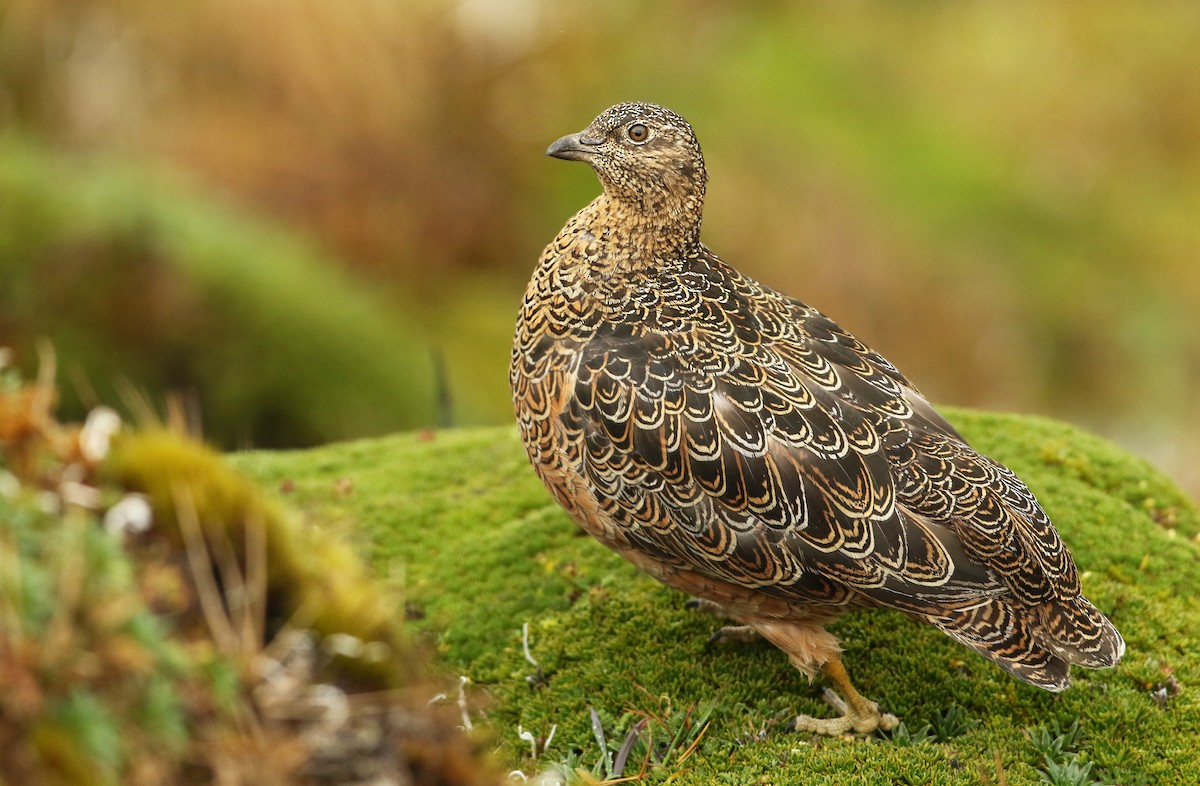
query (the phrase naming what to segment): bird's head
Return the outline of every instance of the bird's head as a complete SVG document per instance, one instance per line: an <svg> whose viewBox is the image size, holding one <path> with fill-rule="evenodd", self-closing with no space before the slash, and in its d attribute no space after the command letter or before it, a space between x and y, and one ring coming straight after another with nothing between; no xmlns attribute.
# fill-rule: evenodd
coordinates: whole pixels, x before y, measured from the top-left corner
<svg viewBox="0 0 1200 786"><path fill-rule="evenodd" d="M698 228L707 177L700 146L690 125L679 115L663 107L651 103L631 102L615 105L602 113L583 131L560 138L547 149L547 155L567 160L576 160L588 162L598 175L607 196L649 219L694 221Z"/></svg>

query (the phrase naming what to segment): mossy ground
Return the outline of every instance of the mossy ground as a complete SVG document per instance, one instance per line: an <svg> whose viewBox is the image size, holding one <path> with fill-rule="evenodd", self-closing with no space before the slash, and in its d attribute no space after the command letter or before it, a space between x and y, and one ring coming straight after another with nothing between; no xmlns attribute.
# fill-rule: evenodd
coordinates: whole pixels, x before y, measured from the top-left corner
<svg viewBox="0 0 1200 786"><path fill-rule="evenodd" d="M704 644L718 622L684 609L685 597L655 583L578 531L539 485L511 427L415 433L288 453L251 453L234 457L240 468L325 519L351 521L373 563L403 597L410 619L433 638L448 669L469 676L505 757L528 773L575 756L588 769L600 756L588 710L595 708L609 740L620 740L643 713L678 720L691 705L711 706L711 722L692 756L649 771L648 781L684 784L841 784L852 773L856 783L1039 783L1042 760L1025 731L1079 720L1083 737L1077 748L1104 781L1126 784L1174 782L1180 773L1200 772L1200 654L1200 611L1193 597L1200 582L1200 518L1195 507L1153 468L1092 436L1053 421L951 410L950 417L974 445L1018 471L1044 503L1081 567L1086 594L1113 618L1129 643L1125 659L1115 671L1076 671L1074 687L1056 696L1018 682L933 629L893 613L873 612L847 616L833 626L846 648L846 662L860 689L915 728L959 712L966 719L935 740L909 746L886 740L816 739L787 730L794 713L827 714L817 692L769 644L734 644L707 651ZM557 724L554 738L535 763L518 727L543 741ZM541 686L530 687L536 669L523 655L522 626L528 622L530 651L545 674ZM1165 703L1152 694L1172 675L1182 689Z"/></svg>

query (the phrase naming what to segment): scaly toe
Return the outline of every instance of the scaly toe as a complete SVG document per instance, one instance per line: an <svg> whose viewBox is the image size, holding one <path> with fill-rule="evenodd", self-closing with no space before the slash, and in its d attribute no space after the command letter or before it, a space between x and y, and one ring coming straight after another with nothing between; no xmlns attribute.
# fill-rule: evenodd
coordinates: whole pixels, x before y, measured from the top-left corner
<svg viewBox="0 0 1200 786"><path fill-rule="evenodd" d="M899 720L896 715L888 713L884 713L880 715L877 724L877 728L878 730L890 732L897 728L899 724Z"/></svg>
<svg viewBox="0 0 1200 786"><path fill-rule="evenodd" d="M796 716L793 726L794 730L801 733L809 733L827 736L839 736L847 733L851 728L851 720L845 716L834 718L816 718L805 715Z"/></svg>
<svg viewBox="0 0 1200 786"><path fill-rule="evenodd" d="M872 702L852 708L832 690L825 688L822 694L823 699L839 714L835 718L816 718L805 715L797 716L792 727L798 732L818 734L829 736L839 736L851 732L868 736L877 730L890 731L900 723L895 715L880 712L877 704Z"/></svg>

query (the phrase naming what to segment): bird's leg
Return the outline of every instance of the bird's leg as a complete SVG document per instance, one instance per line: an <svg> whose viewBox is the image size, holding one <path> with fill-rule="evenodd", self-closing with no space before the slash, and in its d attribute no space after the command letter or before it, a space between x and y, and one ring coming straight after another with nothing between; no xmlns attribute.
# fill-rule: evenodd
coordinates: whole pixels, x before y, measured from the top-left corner
<svg viewBox="0 0 1200 786"><path fill-rule="evenodd" d="M760 638L759 634L753 627L742 624L724 626L713 633L706 643L706 649L721 643L732 641L751 642ZM739 619L728 611L725 607L713 601L697 597L688 600L685 604L686 608L700 611L722 619L740 623Z"/></svg>
<svg viewBox="0 0 1200 786"><path fill-rule="evenodd" d="M838 717L821 719L803 715L797 717L793 726L797 731L836 736L852 732L868 735L878 729L886 731L894 729L899 722L895 715L882 713L876 703L862 696L852 684L840 657L836 654L821 666L826 677L834 683L841 695L826 686L823 692L823 699L838 713Z"/></svg>

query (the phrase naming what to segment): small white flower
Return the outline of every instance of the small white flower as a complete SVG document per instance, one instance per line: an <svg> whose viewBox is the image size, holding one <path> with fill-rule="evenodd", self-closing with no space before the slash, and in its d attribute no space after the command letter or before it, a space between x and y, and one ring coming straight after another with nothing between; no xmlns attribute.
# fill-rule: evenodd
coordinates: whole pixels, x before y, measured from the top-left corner
<svg viewBox="0 0 1200 786"><path fill-rule="evenodd" d="M143 494L130 493L108 509L104 516L103 523L106 530L112 533L122 533L139 534L148 530L152 523L153 514L148 498Z"/></svg>
<svg viewBox="0 0 1200 786"><path fill-rule="evenodd" d="M532 732L523 728L519 723L518 726L518 738L529 743L531 747L531 756L535 761L540 754L545 754L548 750L557 728L557 724L552 725L549 733L542 745L539 753L538 741Z"/></svg>
<svg viewBox="0 0 1200 786"><path fill-rule="evenodd" d="M112 437L119 432L121 425L120 416L113 410L107 407L100 406L91 410L80 432L79 439L80 451L85 459L94 463L100 461L107 455Z"/></svg>
<svg viewBox="0 0 1200 786"><path fill-rule="evenodd" d="M463 722L463 728L469 732L473 730L473 725L470 719L469 715L465 689L466 685L470 684L469 678L464 675L460 675L460 681L457 701L457 705L460 711Z"/></svg>
<svg viewBox="0 0 1200 786"><path fill-rule="evenodd" d="M362 654L364 647L363 641L357 637L344 633L335 633L323 638L322 647L330 654L350 658L357 658Z"/></svg>
<svg viewBox="0 0 1200 786"><path fill-rule="evenodd" d="M518 726L518 738L529 743L531 747L531 757L536 760L538 754L536 742L536 739L531 731L524 730L520 723Z"/></svg>
<svg viewBox="0 0 1200 786"><path fill-rule="evenodd" d="M529 663L535 667L539 667L539 663L534 658L531 653L529 643L529 622L524 622L522 628L522 644L524 657Z"/></svg>

